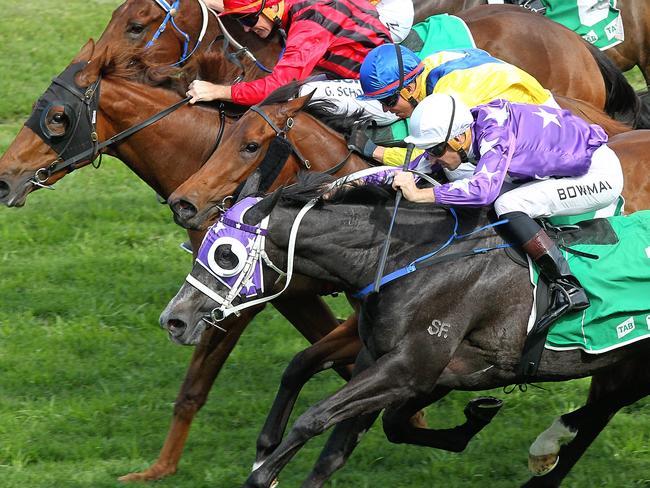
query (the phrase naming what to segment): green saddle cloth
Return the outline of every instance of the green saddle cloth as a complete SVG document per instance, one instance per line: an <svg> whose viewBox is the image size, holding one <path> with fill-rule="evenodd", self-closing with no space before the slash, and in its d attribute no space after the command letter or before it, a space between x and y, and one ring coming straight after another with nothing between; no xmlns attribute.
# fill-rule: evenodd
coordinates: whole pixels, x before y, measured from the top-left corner
<svg viewBox="0 0 650 488"><path fill-rule="evenodd" d="M620 12L616 7L616 0L594 0L577 2L577 0L541 0L547 7L545 16L577 33L587 41L602 50L615 46L624 40L624 31ZM609 8L605 7L608 2Z"/></svg>
<svg viewBox="0 0 650 488"><path fill-rule="evenodd" d="M605 218L618 238L616 244L571 244L570 249L599 256L596 260L569 253L565 253L571 269L587 291L591 304L586 310L568 314L550 327L545 348L556 350L581 349L589 353L598 354L650 337L650 211L641 211L630 215ZM533 284L537 279L537 272L532 272Z"/></svg>
<svg viewBox="0 0 650 488"><path fill-rule="evenodd" d="M437 51L453 49L476 48L475 43L467 26L462 19L448 14L443 14L430 17L424 21L413 26L409 36L400 44L414 51L422 59ZM404 146L403 140L408 134L408 119L397 121L388 126L375 128L369 134L375 143L384 146Z"/></svg>

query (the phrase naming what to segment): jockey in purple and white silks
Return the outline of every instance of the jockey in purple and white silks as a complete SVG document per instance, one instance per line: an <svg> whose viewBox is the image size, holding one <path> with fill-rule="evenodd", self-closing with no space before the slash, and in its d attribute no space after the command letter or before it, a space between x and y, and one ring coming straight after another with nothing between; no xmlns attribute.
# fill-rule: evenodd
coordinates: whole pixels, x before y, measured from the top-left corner
<svg viewBox="0 0 650 488"><path fill-rule="evenodd" d="M592 125L564 110L498 100L471 110L450 95L431 94L414 109L409 125L410 135L404 141L425 150L430 164L454 170L471 155L477 161L474 173L469 177L431 188L417 188L412 173L402 172L395 175L393 186L401 189L406 199L417 202L435 202L443 205L481 207L493 204L498 216L509 221L505 231L512 243L522 247L557 291L552 307L564 309L562 313L587 308L590 303L578 280L571 274L567 261L555 244L533 219L540 217L575 215L607 207L617 199L623 189L623 175L618 157L606 144L608 137L600 126Z"/></svg>

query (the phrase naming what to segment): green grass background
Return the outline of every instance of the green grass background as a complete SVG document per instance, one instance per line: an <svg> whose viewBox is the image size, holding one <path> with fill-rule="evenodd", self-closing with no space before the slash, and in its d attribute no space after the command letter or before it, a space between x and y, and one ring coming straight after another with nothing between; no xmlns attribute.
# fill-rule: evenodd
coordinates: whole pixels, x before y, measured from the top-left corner
<svg viewBox="0 0 650 488"><path fill-rule="evenodd" d="M24 209L0 209L0 488L115 487L117 476L146 467L157 457L171 418L172 406L192 350L171 344L156 323L160 312L178 288L191 265L189 257L176 248L185 235L172 221L167 207L157 204L153 193L117 160L106 159L99 171L87 167L63 179L55 192L40 191L30 196ZM577 381L509 395L492 391L507 402L500 415L461 455L429 449L388 444L377 426L368 433L346 467L332 479L331 487L466 487L470 486L513 487L527 479L526 460L527 446L557 415L582 405L589 383ZM255 438L273 398L281 372L293 354L306 346L305 341L269 306L248 329L225 366L206 405L196 419L177 475L156 483L157 487L230 487L242 484L254 459ZM89 37L98 37L119 0L0 1L0 151L5 151L30 111L32 103ZM649 431L645 400L619 414L567 480L566 487L650 487ZM463 421L462 407L473 394L456 392L426 411L431 426L448 427ZM325 441L323 436L309 443L283 472L280 486L298 487ZM295 411L300 412L342 384L333 373L327 372L312 380L301 396ZM333 303L342 314L347 306L339 300Z"/></svg>

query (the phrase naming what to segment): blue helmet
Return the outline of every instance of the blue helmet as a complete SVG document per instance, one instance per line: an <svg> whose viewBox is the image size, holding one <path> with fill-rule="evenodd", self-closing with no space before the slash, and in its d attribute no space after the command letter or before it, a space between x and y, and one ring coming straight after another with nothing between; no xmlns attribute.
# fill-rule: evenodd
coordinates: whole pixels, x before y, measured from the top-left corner
<svg viewBox="0 0 650 488"><path fill-rule="evenodd" d="M420 58L413 52L405 47L392 44L385 44L372 49L363 62L360 69L360 81L364 94L356 97L363 100L369 100L385 98L397 92L400 87L400 78L403 77L402 87L408 85L424 70L424 66ZM399 73L399 61L397 55L397 47L400 51L403 65L403 73Z"/></svg>

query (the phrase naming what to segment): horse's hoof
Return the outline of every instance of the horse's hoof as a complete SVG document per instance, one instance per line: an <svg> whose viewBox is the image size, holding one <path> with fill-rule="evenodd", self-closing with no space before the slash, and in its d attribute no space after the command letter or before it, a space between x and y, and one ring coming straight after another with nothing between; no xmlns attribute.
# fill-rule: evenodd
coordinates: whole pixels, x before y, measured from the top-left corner
<svg viewBox="0 0 650 488"><path fill-rule="evenodd" d="M118 481L123 482L133 482L152 481L161 479L176 473L177 467L174 465L165 465L156 463L147 469L141 472L136 472L125 475L118 478Z"/></svg>
<svg viewBox="0 0 650 488"><path fill-rule="evenodd" d="M529 453L528 467L533 476L543 476L549 473L558 465L559 461L559 453L550 453L552 454L540 455L530 455Z"/></svg>
<svg viewBox="0 0 650 488"><path fill-rule="evenodd" d="M503 401L494 397L478 397L470 401L464 409L464 413L467 419L478 420L486 424L490 422L499 411L503 405Z"/></svg>
<svg viewBox="0 0 650 488"><path fill-rule="evenodd" d="M412 427L425 429L429 427L426 420L425 412L422 410L420 410L409 419L409 422Z"/></svg>

